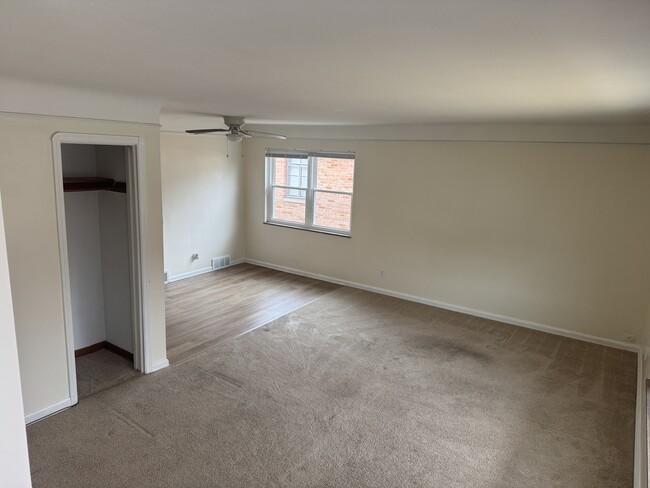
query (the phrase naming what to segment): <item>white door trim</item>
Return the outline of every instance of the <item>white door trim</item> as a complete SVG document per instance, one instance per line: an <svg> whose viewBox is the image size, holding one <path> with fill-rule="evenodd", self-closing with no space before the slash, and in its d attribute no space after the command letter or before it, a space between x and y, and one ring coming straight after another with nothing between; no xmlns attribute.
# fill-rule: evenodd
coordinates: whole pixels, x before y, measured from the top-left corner
<svg viewBox="0 0 650 488"><path fill-rule="evenodd" d="M144 240L146 225L146 165L144 143L139 137L68 133L57 133L52 137L53 151L56 210L63 295L63 299L70 406L78 402L73 330L68 251L65 214L61 144L119 145L127 147L127 162L128 186L127 191L129 219L129 243L132 274L131 278L132 290L134 342L134 367L145 373L152 372L149 335L150 331L147 299L148 295L148 269L146 265Z"/></svg>

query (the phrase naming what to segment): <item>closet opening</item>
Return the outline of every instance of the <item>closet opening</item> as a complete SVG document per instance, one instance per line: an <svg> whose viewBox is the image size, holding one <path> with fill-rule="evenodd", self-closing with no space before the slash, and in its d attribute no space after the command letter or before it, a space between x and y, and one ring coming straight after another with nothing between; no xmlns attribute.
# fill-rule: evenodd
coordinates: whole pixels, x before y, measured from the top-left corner
<svg viewBox="0 0 650 488"><path fill-rule="evenodd" d="M148 370L146 323L143 302L145 282L142 267L142 235L143 221L139 206L144 188L140 186L144 152L139 138L74 134L56 134L53 140L58 224L63 286L68 370L70 391L70 404L74 405L80 399L111 387Z"/></svg>

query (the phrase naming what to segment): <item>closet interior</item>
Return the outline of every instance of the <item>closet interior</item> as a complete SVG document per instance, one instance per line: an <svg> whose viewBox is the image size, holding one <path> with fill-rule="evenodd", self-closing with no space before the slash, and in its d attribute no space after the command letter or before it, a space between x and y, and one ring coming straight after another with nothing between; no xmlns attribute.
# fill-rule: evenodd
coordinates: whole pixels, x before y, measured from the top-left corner
<svg viewBox="0 0 650 488"><path fill-rule="evenodd" d="M82 398L112 386L138 374L133 365L134 339L131 294L131 265L129 255L129 218L127 194L127 147L83 144L62 144L63 185L71 296L73 329L78 396Z"/></svg>

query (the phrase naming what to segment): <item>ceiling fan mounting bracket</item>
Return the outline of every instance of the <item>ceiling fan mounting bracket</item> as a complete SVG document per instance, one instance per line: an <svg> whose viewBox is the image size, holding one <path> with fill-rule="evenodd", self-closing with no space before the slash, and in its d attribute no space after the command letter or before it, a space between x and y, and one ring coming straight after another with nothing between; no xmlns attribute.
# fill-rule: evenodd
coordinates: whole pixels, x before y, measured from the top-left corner
<svg viewBox="0 0 650 488"><path fill-rule="evenodd" d="M241 127L245 124L244 117L236 116L223 116L224 124L231 128L234 127Z"/></svg>

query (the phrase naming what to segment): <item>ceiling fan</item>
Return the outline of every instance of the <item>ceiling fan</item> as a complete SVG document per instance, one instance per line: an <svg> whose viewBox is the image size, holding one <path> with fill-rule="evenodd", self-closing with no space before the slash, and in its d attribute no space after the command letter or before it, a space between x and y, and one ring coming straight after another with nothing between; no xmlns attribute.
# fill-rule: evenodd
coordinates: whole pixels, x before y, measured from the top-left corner
<svg viewBox="0 0 650 488"><path fill-rule="evenodd" d="M230 128L226 129L202 129L186 130L186 132L192 134L223 133L230 142L236 143L242 141L243 138L258 137L264 137L282 139L286 139L286 136L265 132L250 130L244 130L243 127L245 123L244 117L234 116L223 116L224 124Z"/></svg>

